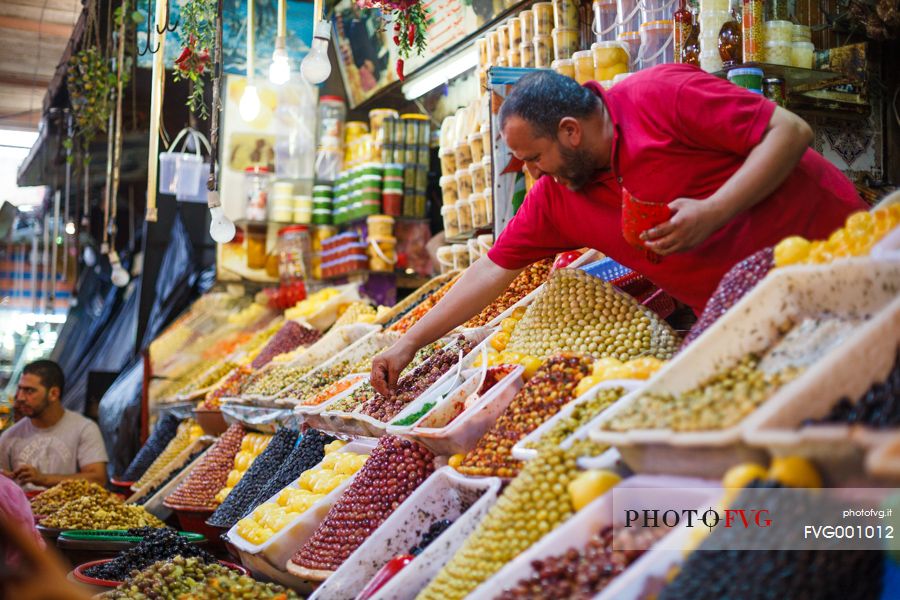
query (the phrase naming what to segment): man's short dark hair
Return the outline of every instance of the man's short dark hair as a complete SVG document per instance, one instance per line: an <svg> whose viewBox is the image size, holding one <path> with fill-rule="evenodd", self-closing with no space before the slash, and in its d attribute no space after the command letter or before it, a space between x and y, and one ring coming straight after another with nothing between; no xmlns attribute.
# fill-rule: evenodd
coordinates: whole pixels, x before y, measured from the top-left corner
<svg viewBox="0 0 900 600"><path fill-rule="evenodd" d="M49 390L54 387L58 387L60 391L60 396L62 396L64 389L65 380L63 372L59 365L53 361L49 360L40 360L29 363L25 366L22 373L35 375L40 378L42 385Z"/></svg>
<svg viewBox="0 0 900 600"><path fill-rule="evenodd" d="M593 92L581 86L573 79L555 72L542 70L522 77L515 85L512 91L502 104L499 115L499 122L501 130L505 127L507 119L515 114L530 124L536 136L556 138L560 121L565 117L586 118L595 113L600 103L599 97Z"/></svg>

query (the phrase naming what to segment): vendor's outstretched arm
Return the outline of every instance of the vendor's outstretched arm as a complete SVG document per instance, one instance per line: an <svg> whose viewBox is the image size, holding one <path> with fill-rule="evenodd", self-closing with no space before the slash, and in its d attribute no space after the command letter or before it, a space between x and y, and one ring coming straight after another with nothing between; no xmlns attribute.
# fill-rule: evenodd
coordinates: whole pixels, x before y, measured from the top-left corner
<svg viewBox="0 0 900 600"><path fill-rule="evenodd" d="M465 271L461 278L439 302L433 309L428 312L399 340L390 348L374 358L370 379L373 386L379 393L386 394L396 383L400 373L412 359L418 349L436 340L477 314L504 291L521 270L508 270L499 266L485 256L478 260Z"/></svg>

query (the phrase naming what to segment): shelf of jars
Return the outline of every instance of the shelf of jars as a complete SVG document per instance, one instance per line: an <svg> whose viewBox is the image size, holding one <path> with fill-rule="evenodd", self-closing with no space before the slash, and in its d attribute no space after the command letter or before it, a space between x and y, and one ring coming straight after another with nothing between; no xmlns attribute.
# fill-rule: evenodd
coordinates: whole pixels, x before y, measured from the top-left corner
<svg viewBox="0 0 900 600"><path fill-rule="evenodd" d="M791 94L797 94L821 89L848 83L851 79L842 73L768 63L750 62L726 67L714 74L726 79L730 70L748 68L757 68L762 70L765 78L778 78L784 81L786 93Z"/></svg>

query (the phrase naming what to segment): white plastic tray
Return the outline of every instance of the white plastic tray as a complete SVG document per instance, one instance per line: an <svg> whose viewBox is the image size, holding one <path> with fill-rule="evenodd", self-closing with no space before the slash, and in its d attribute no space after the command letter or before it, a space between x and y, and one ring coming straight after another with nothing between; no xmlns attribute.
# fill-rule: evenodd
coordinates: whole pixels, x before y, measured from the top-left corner
<svg viewBox="0 0 900 600"><path fill-rule="evenodd" d="M485 512L495 501L502 482L496 478L468 479L448 466L436 471L420 486L354 551L334 574L320 586L311 599L334 600L353 599L379 570L395 556L405 554L420 542L422 536L433 522L444 519L454 520L454 524L440 535L427 549L402 570L401 574L415 577L418 581L407 581L402 587L405 595L382 588L378 597L412 597L434 576L464 539L468 532L464 526L453 531L462 515ZM469 505L468 511L463 511L464 505Z"/></svg>
<svg viewBox="0 0 900 600"><path fill-rule="evenodd" d="M208 447L205 451L196 458L175 477L168 483L155 493L148 501L143 504L144 509L161 520L165 520L174 512L170 509L163 504L165 500L187 477L191 473L192 469L198 465L200 460L204 458L209 449Z"/></svg>
<svg viewBox="0 0 900 600"><path fill-rule="evenodd" d="M338 311L341 305L353 303L360 300L358 286L354 284L347 284L342 286L338 286L340 293L325 302L317 312L310 316L296 319L298 323L305 323L321 331L327 330L338 319Z"/></svg>
<svg viewBox="0 0 900 600"><path fill-rule="evenodd" d="M340 362L346 361L351 363L355 363L361 360L372 351L382 350L392 345L398 336L388 332L373 331L363 336L342 351L323 362L307 374L302 381L325 369L327 369ZM276 403L296 406L302 399L297 399L293 392L296 385L282 391L276 398Z"/></svg>
<svg viewBox="0 0 900 600"><path fill-rule="evenodd" d="M237 550L242 561L249 555L264 560L277 570L284 571L284 565L315 531L334 503L355 478L354 474L304 512L262 544L252 544L237 533L237 523L227 532L226 537ZM374 447L373 441L352 441L337 452L352 452L369 454ZM279 490L276 494L269 498L266 502L273 502L283 490ZM296 480L286 487L298 487Z"/></svg>
<svg viewBox="0 0 900 600"><path fill-rule="evenodd" d="M348 388L326 399L318 404L314 404L307 405L299 404L294 408L294 412L299 415L305 416L318 414L325 410L336 401L345 397L352 391L354 391L361 385L368 381L369 373L352 373L341 379L317 393L320 394L335 385L350 380L354 382Z"/></svg>
<svg viewBox="0 0 900 600"><path fill-rule="evenodd" d="M455 413L456 407L464 403L470 395L477 392L481 382L480 371L472 375L463 385L437 405L416 425L403 435L424 445L437 455L450 455L467 452L472 449L506 409L523 385L522 375L524 371L523 366L516 366L513 370L448 424L444 424L449 414Z"/></svg>
<svg viewBox="0 0 900 600"><path fill-rule="evenodd" d="M642 387L645 382L638 380L612 380L602 382L591 388L586 392L568 403L556 414L514 445L511 452L515 459L526 461L537 457L539 450L526 446L531 443L535 443L561 420L570 416L577 406L593 399L602 390L612 388L623 388L625 392L622 397L633 391ZM579 428L559 444L564 449L570 448L575 439L582 439L587 433L586 425L604 413L605 409Z"/></svg>
<svg viewBox="0 0 900 600"><path fill-rule="evenodd" d="M592 537L605 527L614 524L613 494L609 492L588 505L539 541L508 563L467 597L467 600L491 600L521 580L533 574L531 562L562 554L572 547L582 549ZM618 487L647 488L658 488L670 491L672 509L676 510L696 508L716 500L722 491L717 482L697 479L662 476L635 476L620 483ZM609 584L597 598L621 599L626 597L616 591L616 581L627 574L627 570ZM673 493L676 489L680 493L676 498ZM637 567L638 560L631 567Z"/></svg>
<svg viewBox="0 0 900 600"><path fill-rule="evenodd" d="M794 380L779 389L756 411L735 426L715 431L676 432L666 429L637 430L626 432L605 431L600 427L634 402L644 392L683 393L725 368L730 367L747 354L765 350L779 338L778 328L789 321L822 314L841 315L876 315L900 294L900 262L853 259L822 266L801 266L778 269L771 274L651 379L646 387L625 397L598 419L590 433L591 439L616 447L629 467L637 472L668 473L713 477L722 475L729 467L742 462L766 462L766 452L750 446L743 439L744 431L752 429L767 405L779 405L819 378L825 377L842 360L857 360L841 351L866 337L870 322L862 326L842 345L833 350Z"/></svg>
<svg viewBox="0 0 900 600"><path fill-rule="evenodd" d="M765 448L775 456L798 455L814 461L829 485L864 485L864 466L867 451L898 438L898 428L877 429L860 425L836 424L799 427L804 419L825 417L839 399L845 396L856 402L873 383L884 381L892 369L900 341L900 297L896 297L887 308L861 327L853 339L843 344L833 357L827 358L818 366L818 377L807 380L805 385L778 402L773 402L763 407L743 435L748 444Z"/></svg>
<svg viewBox="0 0 900 600"><path fill-rule="evenodd" d="M446 395L462 383L462 379L458 375L473 364L477 357L481 356L483 347L487 346L496 332L487 328L479 328L460 333L468 340L476 344L474 348L415 399L402 411L392 418L391 422L401 418L412 412L410 406L420 407L423 402L431 401L440 396ZM354 412L357 419L364 424L369 434L378 437L386 435L389 424L378 420L362 413L358 410ZM456 346L454 341L444 349L450 349Z"/></svg>

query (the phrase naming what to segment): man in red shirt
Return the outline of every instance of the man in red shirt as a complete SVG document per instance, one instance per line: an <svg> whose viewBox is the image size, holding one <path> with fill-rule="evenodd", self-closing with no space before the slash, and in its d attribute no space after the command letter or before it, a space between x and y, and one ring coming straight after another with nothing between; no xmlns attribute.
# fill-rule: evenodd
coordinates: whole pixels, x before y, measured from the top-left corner
<svg viewBox="0 0 900 600"><path fill-rule="evenodd" d="M573 248L592 247L643 275L699 314L724 274L741 259L792 234L820 240L839 228L850 213L866 208L849 179L808 146L814 134L803 120L765 98L688 65L663 65L634 74L606 92L594 81L580 87L574 80L546 70L523 77L502 105L499 117L501 133L514 156L522 161L537 182L488 255L471 266L441 302L373 363L372 383L379 392L386 392L417 350L470 318L499 295L522 269L535 261ZM621 229L622 188L643 201L669 204L671 219L641 234L648 247L664 258L656 263L625 241Z"/></svg>

